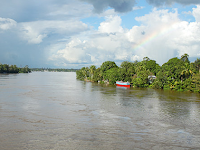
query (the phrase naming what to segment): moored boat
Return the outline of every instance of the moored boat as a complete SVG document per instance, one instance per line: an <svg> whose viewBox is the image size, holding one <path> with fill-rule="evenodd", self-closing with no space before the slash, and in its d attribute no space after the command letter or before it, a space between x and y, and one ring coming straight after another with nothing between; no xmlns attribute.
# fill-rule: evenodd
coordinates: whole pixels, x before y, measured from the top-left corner
<svg viewBox="0 0 200 150"><path fill-rule="evenodd" d="M116 84L117 86L126 87L130 87L130 83L129 82L117 81L116 80Z"/></svg>

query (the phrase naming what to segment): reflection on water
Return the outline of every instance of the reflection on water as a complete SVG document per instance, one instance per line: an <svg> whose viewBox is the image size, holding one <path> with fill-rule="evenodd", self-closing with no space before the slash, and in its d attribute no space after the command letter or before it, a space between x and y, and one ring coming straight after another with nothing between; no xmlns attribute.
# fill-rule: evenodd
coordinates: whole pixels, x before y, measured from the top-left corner
<svg viewBox="0 0 200 150"><path fill-rule="evenodd" d="M149 89L141 89L127 88L112 86L101 85L93 83L80 81L76 80L75 73L60 73L38 72L34 72L30 74L0 75L0 133L0 149L82 149L87 150L100 149L98 150L106 149L163 149L200 149L200 94L157 90Z"/></svg>

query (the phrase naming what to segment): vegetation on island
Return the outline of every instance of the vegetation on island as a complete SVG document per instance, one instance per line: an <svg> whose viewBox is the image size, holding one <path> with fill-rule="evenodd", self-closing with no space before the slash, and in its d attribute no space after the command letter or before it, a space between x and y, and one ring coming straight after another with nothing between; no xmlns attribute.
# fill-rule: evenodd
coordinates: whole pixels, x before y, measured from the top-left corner
<svg viewBox="0 0 200 150"><path fill-rule="evenodd" d="M200 92L200 59L196 59L192 64L189 60L189 54L183 54L180 59L176 57L171 59L165 63L161 66L154 60L149 59L148 57L144 57L142 62L137 61L133 62L123 61L119 67L118 67L115 62L111 61L107 61L102 64L98 69L93 65L89 67L84 67L76 71L76 75L77 79L94 82L107 83L112 85L116 83L117 80L130 82L134 87L138 87L149 88L147 87L158 89L167 89L179 91L185 91Z"/></svg>
<svg viewBox="0 0 200 150"><path fill-rule="evenodd" d="M75 72L79 69L70 69L56 68L57 69L49 68L31 68L31 71L35 71L46 72L44 71L53 72Z"/></svg>
<svg viewBox="0 0 200 150"><path fill-rule="evenodd" d="M19 68L15 65L1 64L0 65L0 73L29 73L32 71L28 68L27 64L25 67L21 68Z"/></svg>

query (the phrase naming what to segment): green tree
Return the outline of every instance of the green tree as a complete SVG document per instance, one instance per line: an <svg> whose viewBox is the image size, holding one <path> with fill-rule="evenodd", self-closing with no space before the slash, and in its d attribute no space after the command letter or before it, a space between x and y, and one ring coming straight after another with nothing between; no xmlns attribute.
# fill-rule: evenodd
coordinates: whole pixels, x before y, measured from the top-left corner
<svg viewBox="0 0 200 150"><path fill-rule="evenodd" d="M157 64L155 60L151 60L150 58L146 57L144 57L142 62L141 62L144 66L145 64L146 69L150 71L151 73L151 74L155 75L160 71L160 67L159 64Z"/></svg>
<svg viewBox="0 0 200 150"><path fill-rule="evenodd" d="M156 76L157 78L153 84L152 87L156 88L165 89L163 88L168 89L169 89L174 86L175 81L180 81L181 79L181 74L182 70L186 69L185 68L184 66L184 62L176 57L171 59L167 62L168 63L163 64L160 70L157 74Z"/></svg>
<svg viewBox="0 0 200 150"><path fill-rule="evenodd" d="M16 65L12 65L10 66L9 67L9 73L19 73L19 67L18 69Z"/></svg>
<svg viewBox="0 0 200 150"><path fill-rule="evenodd" d="M93 81L96 82L104 80L103 79L100 68L97 68L94 72Z"/></svg>
<svg viewBox="0 0 200 150"><path fill-rule="evenodd" d="M155 75L159 72L160 68L160 67L156 62L155 60L150 60L146 62L146 69L148 70Z"/></svg>
<svg viewBox="0 0 200 150"><path fill-rule="evenodd" d="M180 59L176 57L170 59L160 67L155 61L148 58L149 57L144 57L143 61L140 62L136 61L134 63L126 61L121 63L120 68L114 63L116 62L108 61L104 62L98 69L93 65L89 67L84 67L76 72L77 74L77 79L81 79L83 80L88 79L95 82L100 81L105 81L105 80L109 81L109 84L115 84L117 80L132 81L133 86L138 87L151 87L161 89L168 89L180 91L189 91L200 92L200 76L199 72L200 68L200 59L197 59L194 63L190 63L188 54L183 54ZM157 78L150 85L148 76L154 74ZM0 65L0 71L6 70L6 65ZM14 66L9 66L12 68Z"/></svg>
<svg viewBox="0 0 200 150"><path fill-rule="evenodd" d="M107 79L105 77L106 71L112 68L118 68L118 66L114 63L116 62L110 61L107 61L103 62L103 63L100 67L101 72L103 79Z"/></svg>
<svg viewBox="0 0 200 150"><path fill-rule="evenodd" d="M135 68L134 63L126 61L125 61L121 63L120 68L120 74L122 75L120 75L123 81L127 81L131 82L133 77L135 73Z"/></svg>
<svg viewBox="0 0 200 150"><path fill-rule="evenodd" d="M149 59L151 58L145 57L143 58L143 62L147 62L151 60Z"/></svg>
<svg viewBox="0 0 200 150"><path fill-rule="evenodd" d="M133 85L133 86L138 87L148 87L149 85L148 77L150 73L150 71L146 69L146 67L141 63L140 63L141 65L138 64L136 70L136 74L133 79L132 81Z"/></svg>
<svg viewBox="0 0 200 150"><path fill-rule="evenodd" d="M191 81L192 87L192 91L197 92L199 92L200 94L200 74L197 74L193 76L192 79L192 83Z"/></svg>
<svg viewBox="0 0 200 150"><path fill-rule="evenodd" d="M191 70L190 65L189 63L186 63L184 67L186 67L182 70L181 75L181 81L185 80L189 78L193 75L193 71Z"/></svg>
<svg viewBox="0 0 200 150"><path fill-rule="evenodd" d="M5 64L3 64L3 72L8 73L9 73L9 65Z"/></svg>
<svg viewBox="0 0 200 150"><path fill-rule="evenodd" d="M89 68L87 67L82 67L81 69L76 71L76 78L82 80L86 80L89 76Z"/></svg>
<svg viewBox="0 0 200 150"><path fill-rule="evenodd" d="M161 69L157 74L156 79L153 83L152 86L153 88L160 89L164 89L166 86L168 82L168 80L172 80L170 79L172 78L168 77L167 72L166 73L164 69Z"/></svg>
<svg viewBox="0 0 200 150"><path fill-rule="evenodd" d="M4 65L0 64L0 73L3 73L3 66Z"/></svg>
<svg viewBox="0 0 200 150"><path fill-rule="evenodd" d="M176 57L169 60L169 61L162 66L162 69L166 72L168 77L178 80L180 80L181 76L182 69L183 70L185 69L184 65L185 66L184 62L179 59Z"/></svg>
<svg viewBox="0 0 200 150"><path fill-rule="evenodd" d="M120 68L114 67L116 68L112 68L106 71L105 73L105 77L109 82L109 84L113 85L114 83L115 85L116 81L121 80L119 69Z"/></svg>
<svg viewBox="0 0 200 150"><path fill-rule="evenodd" d="M30 73L31 71L28 66L27 64L24 68L20 68L19 71L19 73Z"/></svg>
<svg viewBox="0 0 200 150"><path fill-rule="evenodd" d="M97 67L93 65L91 66L90 66L89 70L90 76L90 80L93 81L94 75L96 68Z"/></svg>
<svg viewBox="0 0 200 150"><path fill-rule="evenodd" d="M194 61L196 62L193 63L193 66L196 71L196 72L200 73L200 59L196 58L198 59Z"/></svg>
<svg viewBox="0 0 200 150"><path fill-rule="evenodd" d="M19 73L19 69L15 64L13 67L14 73Z"/></svg>
<svg viewBox="0 0 200 150"><path fill-rule="evenodd" d="M190 63L189 60L189 55L187 54L185 54L181 56L181 60L186 63Z"/></svg>

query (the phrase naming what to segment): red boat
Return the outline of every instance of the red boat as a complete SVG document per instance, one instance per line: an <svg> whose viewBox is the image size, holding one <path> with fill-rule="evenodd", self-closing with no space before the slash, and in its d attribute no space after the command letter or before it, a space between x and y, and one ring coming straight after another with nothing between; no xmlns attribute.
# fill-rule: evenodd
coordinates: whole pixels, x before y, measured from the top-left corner
<svg viewBox="0 0 200 150"><path fill-rule="evenodd" d="M116 80L116 84L117 86L126 87L130 87L130 83L129 82L117 81Z"/></svg>

